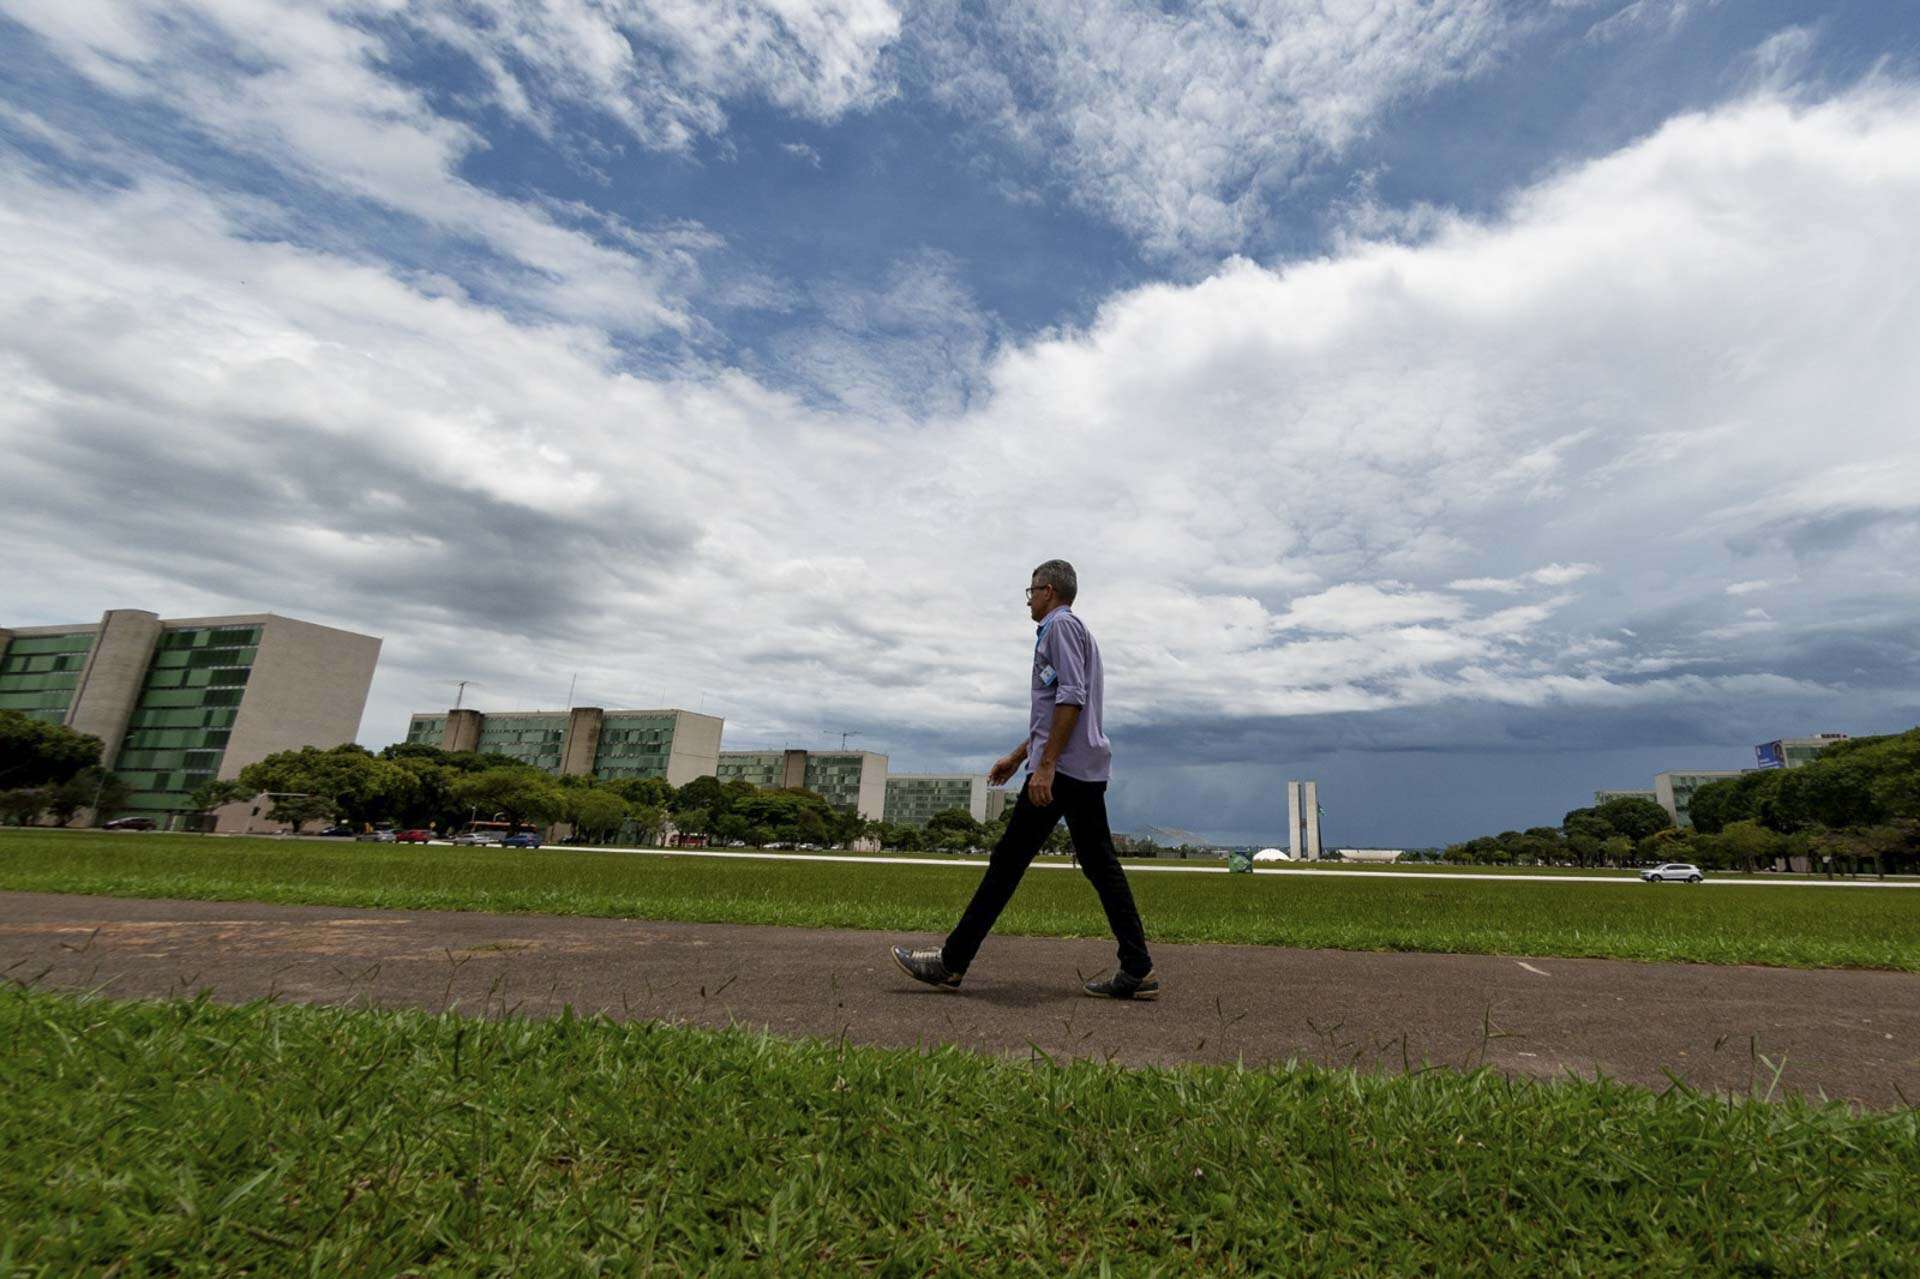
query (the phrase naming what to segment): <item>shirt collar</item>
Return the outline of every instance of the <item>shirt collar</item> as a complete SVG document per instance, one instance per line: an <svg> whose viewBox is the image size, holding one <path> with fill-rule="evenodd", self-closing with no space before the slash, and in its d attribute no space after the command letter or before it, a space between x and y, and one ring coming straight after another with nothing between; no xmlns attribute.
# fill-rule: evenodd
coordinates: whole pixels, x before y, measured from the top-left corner
<svg viewBox="0 0 1920 1279"><path fill-rule="evenodd" d="M1036 635L1044 634L1047 628L1063 614L1070 614L1070 606L1062 603L1043 617L1036 627Z"/></svg>

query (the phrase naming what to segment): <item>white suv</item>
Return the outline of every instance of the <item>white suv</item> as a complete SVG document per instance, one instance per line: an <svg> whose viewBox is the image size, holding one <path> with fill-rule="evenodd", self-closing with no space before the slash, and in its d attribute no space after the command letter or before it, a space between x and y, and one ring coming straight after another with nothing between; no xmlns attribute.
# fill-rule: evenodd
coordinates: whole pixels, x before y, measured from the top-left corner
<svg viewBox="0 0 1920 1279"><path fill-rule="evenodd" d="M1655 883L1670 881L1697 883L1703 881L1703 874L1696 866L1684 863L1669 863L1654 868L1642 871L1640 876L1644 882Z"/></svg>

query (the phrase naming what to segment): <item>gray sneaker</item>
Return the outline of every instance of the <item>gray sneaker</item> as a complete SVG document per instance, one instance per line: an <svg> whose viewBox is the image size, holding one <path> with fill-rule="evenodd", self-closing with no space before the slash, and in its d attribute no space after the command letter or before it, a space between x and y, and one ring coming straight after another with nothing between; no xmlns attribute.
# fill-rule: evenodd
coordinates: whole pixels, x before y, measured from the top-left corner
<svg viewBox="0 0 1920 1279"><path fill-rule="evenodd" d="M1092 997L1123 999L1152 1000L1157 998L1161 989L1161 983L1153 971L1141 977L1135 977L1120 969L1110 975L1088 981L1083 986L1084 993Z"/></svg>
<svg viewBox="0 0 1920 1279"><path fill-rule="evenodd" d="M890 951L892 958L905 973L918 981L944 989L958 989L963 975L950 972L945 966L940 947L914 950L895 945Z"/></svg>

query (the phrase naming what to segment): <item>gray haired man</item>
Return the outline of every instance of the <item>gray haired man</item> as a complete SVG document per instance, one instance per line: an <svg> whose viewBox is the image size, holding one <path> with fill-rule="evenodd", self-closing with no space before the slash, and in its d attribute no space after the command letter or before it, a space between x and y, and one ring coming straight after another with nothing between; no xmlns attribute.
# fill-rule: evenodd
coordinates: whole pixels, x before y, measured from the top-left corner
<svg viewBox="0 0 1920 1279"><path fill-rule="evenodd" d="M1118 971L1083 984L1088 996L1149 1000L1160 994L1139 915L1114 847L1104 805L1112 754L1102 727L1103 675L1098 645L1071 607L1077 595L1077 574L1066 560L1049 560L1034 569L1026 597L1031 617L1038 625L1032 670L1030 723L1025 740L990 769L989 781L1000 785L1025 764L1029 772L1005 831L993 851L985 875L960 920L941 948L891 948L894 961L912 978L941 988L957 988L983 941L1011 897L1030 863L1062 818L1066 821L1082 870L1096 890L1118 944Z"/></svg>

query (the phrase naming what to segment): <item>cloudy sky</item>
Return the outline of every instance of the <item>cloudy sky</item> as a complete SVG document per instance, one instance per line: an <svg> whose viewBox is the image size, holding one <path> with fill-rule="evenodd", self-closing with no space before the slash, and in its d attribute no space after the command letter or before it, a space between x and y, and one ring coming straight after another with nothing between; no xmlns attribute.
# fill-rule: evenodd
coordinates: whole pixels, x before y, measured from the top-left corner
<svg viewBox="0 0 1920 1279"><path fill-rule="evenodd" d="M687 707L725 716L730 747L853 743L889 753L894 770L980 768L1020 737L1031 632L1019 593L1040 558L1071 558L1106 659L1116 825L1279 837L1286 778L1318 778L1333 843L1426 844L1541 822L1665 767L1740 767L1758 740L1823 729L1891 731L1920 721L1920 28L1910 3L1761 0L1069 0L1042 6L984 0L0 0L0 619L13 626L90 619L109 606L189 614L270 609L385 637L361 740L383 745L467 678L482 709L583 704Z"/></svg>

